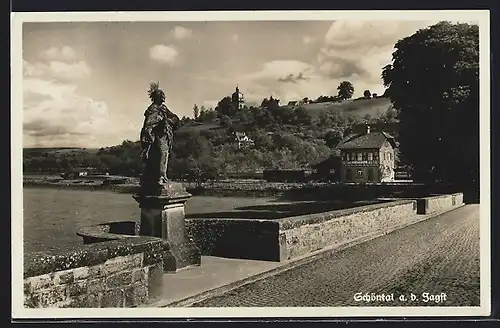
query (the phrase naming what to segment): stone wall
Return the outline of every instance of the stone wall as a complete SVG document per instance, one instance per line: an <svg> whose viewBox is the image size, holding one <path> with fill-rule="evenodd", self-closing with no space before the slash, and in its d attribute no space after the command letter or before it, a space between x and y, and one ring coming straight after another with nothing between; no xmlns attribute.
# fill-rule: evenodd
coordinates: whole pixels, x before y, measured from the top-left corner
<svg viewBox="0 0 500 328"><path fill-rule="evenodd" d="M420 198L417 200L418 210L418 214L429 214L436 213L452 209L463 204L463 193L456 193L454 194L444 195L440 195L428 197Z"/></svg>
<svg viewBox="0 0 500 328"><path fill-rule="evenodd" d="M186 219L186 226L189 236L190 234L203 255L217 256L230 258L253 259L275 261L279 261L280 257L279 232L279 226L278 222L271 220L247 219L222 219L209 218L205 219Z"/></svg>
<svg viewBox="0 0 500 328"><path fill-rule="evenodd" d="M134 307L152 301L161 294L163 277L162 240L158 238L138 236L84 245L80 245L73 248L50 253L29 253L24 255L24 301L25 307L36 308L58 308L62 307L81 308Z"/></svg>
<svg viewBox="0 0 500 328"><path fill-rule="evenodd" d="M191 219L186 220L187 229L204 255L274 261L286 261L327 247L349 242L375 234L386 232L398 227L414 223L419 219L417 214L430 214L452 209L463 204L463 194L458 193L433 197L401 199L383 203L326 212L273 220L221 218ZM421 211L422 203L426 209Z"/></svg>
<svg viewBox="0 0 500 328"><path fill-rule="evenodd" d="M386 231L389 227L412 222L416 216L416 200L401 200L382 204L377 204L348 209L289 218L279 220L280 228L281 254L280 260L287 260L319 250L326 247L351 241L373 233Z"/></svg>

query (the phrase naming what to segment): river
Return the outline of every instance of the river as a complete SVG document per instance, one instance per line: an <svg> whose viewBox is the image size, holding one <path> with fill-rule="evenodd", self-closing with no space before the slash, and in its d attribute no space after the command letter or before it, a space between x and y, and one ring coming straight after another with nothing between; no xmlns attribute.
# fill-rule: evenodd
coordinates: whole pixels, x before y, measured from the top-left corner
<svg viewBox="0 0 500 328"><path fill-rule="evenodd" d="M138 220L140 216L140 210L137 203L130 194L123 194L106 191L75 190L48 188L24 187L23 192L23 230L24 252L55 250L63 246L81 244L81 238L75 234L79 228L95 224L113 221L132 220ZM186 214L193 214L206 212L229 211L239 206L250 206L270 202L271 198L227 197L194 196L186 204Z"/></svg>

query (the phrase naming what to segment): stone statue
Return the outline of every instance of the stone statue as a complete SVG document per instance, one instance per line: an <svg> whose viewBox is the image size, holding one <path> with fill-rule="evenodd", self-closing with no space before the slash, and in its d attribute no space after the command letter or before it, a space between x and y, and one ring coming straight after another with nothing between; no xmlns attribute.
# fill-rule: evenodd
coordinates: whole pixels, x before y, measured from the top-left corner
<svg viewBox="0 0 500 328"><path fill-rule="evenodd" d="M150 83L149 96L152 102L144 114L145 118L140 137L142 151L141 152L141 157L145 165L143 173L141 177L141 188L146 192L160 188L168 181L167 174L168 159L172 148L173 138L173 133L179 126L180 121L178 116L171 112L165 105L165 94L159 87L159 83Z"/></svg>

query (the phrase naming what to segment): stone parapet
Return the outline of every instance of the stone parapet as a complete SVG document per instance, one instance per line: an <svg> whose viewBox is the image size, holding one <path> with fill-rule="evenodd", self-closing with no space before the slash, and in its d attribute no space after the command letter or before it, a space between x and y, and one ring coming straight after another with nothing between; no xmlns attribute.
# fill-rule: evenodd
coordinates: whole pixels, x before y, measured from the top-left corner
<svg viewBox="0 0 500 328"><path fill-rule="evenodd" d="M63 307L80 308L134 307L153 301L161 294L163 277L162 240L156 237L138 237L119 239L72 247L55 252L38 252L24 254L24 306L31 308L59 308Z"/></svg>

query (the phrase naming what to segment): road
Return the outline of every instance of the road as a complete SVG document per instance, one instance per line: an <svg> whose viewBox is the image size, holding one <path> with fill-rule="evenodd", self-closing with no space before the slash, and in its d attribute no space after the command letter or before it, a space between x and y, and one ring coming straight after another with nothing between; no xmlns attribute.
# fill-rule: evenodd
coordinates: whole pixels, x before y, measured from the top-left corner
<svg viewBox="0 0 500 328"><path fill-rule="evenodd" d="M480 281L479 250L479 204L465 205L460 208L339 252L330 252L318 259L268 278L248 284L218 296L196 303L192 307L293 307L318 306L479 306L480 298L479 285ZM395 301L356 301L354 297L357 292L359 296L372 293L376 295L393 295ZM399 295L405 295L406 301L399 300ZM410 302L411 293L418 299ZM422 293L429 293L426 298Z"/></svg>

